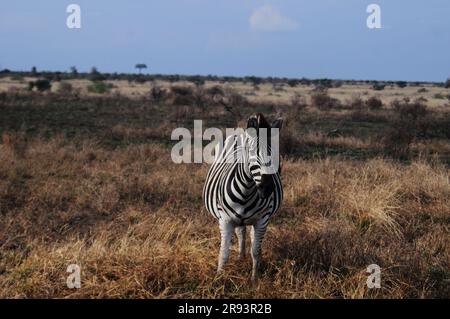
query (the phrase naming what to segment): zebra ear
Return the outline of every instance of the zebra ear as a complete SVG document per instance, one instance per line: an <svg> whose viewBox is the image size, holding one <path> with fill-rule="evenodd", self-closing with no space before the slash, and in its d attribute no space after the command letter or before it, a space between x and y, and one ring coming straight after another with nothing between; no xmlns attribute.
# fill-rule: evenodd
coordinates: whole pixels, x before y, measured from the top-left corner
<svg viewBox="0 0 450 319"><path fill-rule="evenodd" d="M258 120L257 118L252 116L252 117L249 118L247 124L247 133L253 138L257 136L258 134L259 127Z"/></svg>
<svg viewBox="0 0 450 319"><path fill-rule="evenodd" d="M284 119L280 118L278 119L272 123L271 127L274 128L279 128L277 129L281 130L283 122L283 120Z"/></svg>
<svg viewBox="0 0 450 319"><path fill-rule="evenodd" d="M249 118L247 124L247 129L252 128L254 128L256 131L259 127L258 123L258 119L257 118L252 116L252 117Z"/></svg>

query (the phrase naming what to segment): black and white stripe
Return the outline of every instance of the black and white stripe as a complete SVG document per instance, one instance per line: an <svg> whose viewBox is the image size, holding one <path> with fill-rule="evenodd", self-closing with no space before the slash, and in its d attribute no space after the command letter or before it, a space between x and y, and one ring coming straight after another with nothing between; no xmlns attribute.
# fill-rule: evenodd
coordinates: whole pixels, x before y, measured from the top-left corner
<svg viewBox="0 0 450 319"><path fill-rule="evenodd" d="M252 250L253 268L252 277L256 278L261 252L261 243L272 215L276 213L282 203L283 191L279 170L277 169L268 173L265 165L266 161L261 156L257 137L253 137L246 132L245 133L228 137L225 142L221 151L217 146L215 160L208 173L203 191L203 197L206 208L219 222L221 233L221 245L218 268L218 272L222 271L224 265L228 259L233 229L238 236L240 257L244 257L245 251L245 244L246 226L252 226ZM261 114L262 121L266 122ZM277 123L281 126L281 122Z"/></svg>

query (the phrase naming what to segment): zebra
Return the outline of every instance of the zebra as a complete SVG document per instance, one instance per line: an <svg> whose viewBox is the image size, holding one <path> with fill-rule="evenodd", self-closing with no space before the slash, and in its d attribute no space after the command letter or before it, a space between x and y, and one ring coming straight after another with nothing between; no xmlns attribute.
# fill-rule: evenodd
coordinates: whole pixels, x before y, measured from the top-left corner
<svg viewBox="0 0 450 319"><path fill-rule="evenodd" d="M245 245L246 226L251 226L251 233L252 281L256 280L258 276L261 257L261 244L271 217L275 214L280 207L283 197L283 192L279 164L274 168L263 163L268 163L266 155L271 153L271 143L260 143L260 132L268 132L265 141L272 141L270 132L274 131L277 135L282 126L284 120L280 118L270 125L261 113L257 113L249 118L247 122L247 130L241 134L231 135L225 141L221 152L220 145L216 146L216 152L214 161L209 169L203 189L203 200L207 210L218 220L221 236L221 242L218 261L217 274L222 273L224 266L227 262L229 257L233 230L238 238L239 256L241 260L245 257L246 243ZM268 152L261 150L266 144ZM279 161L278 152L274 152L277 157L277 164ZM279 130L271 130L272 127ZM250 131L256 133L251 135Z"/></svg>

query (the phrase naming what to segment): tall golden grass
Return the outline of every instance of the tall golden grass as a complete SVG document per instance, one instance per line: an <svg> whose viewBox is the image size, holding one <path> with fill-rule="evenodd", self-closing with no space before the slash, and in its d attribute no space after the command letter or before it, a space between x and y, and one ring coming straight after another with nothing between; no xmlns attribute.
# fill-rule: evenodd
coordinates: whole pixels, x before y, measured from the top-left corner
<svg viewBox="0 0 450 319"><path fill-rule="evenodd" d="M449 296L450 242L449 230L450 212L449 168L435 161L416 160L407 166L381 157L365 161L354 161L335 158L303 160L286 160L283 164L283 182L285 186L285 198L282 209L273 219L263 246L264 265L261 280L253 286L250 281L251 263L249 258L241 262L233 250L231 261L223 275L214 277L219 241L217 222L202 208L201 191L208 167L204 165L173 164L170 159L170 150L158 144L130 145L122 148L108 149L91 140L75 143L58 136L48 140L37 138L13 142L13 137L4 135L0 150L0 298L219 298L428 298ZM382 268L382 289L368 289L366 267L374 262ZM81 266L81 289L66 288L67 266L74 263ZM153 131L134 131L121 127L115 127L116 134L153 134ZM343 138L344 143L352 142Z"/></svg>

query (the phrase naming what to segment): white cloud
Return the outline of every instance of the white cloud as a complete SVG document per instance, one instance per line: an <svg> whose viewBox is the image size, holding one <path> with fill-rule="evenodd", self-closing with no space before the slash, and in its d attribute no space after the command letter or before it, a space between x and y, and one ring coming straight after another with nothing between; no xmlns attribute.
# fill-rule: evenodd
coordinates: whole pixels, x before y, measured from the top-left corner
<svg viewBox="0 0 450 319"><path fill-rule="evenodd" d="M265 6L261 7L254 11L249 20L251 29L257 31L273 32L278 31L293 31L299 28L298 23L290 18L285 16L271 6L266 4Z"/></svg>

